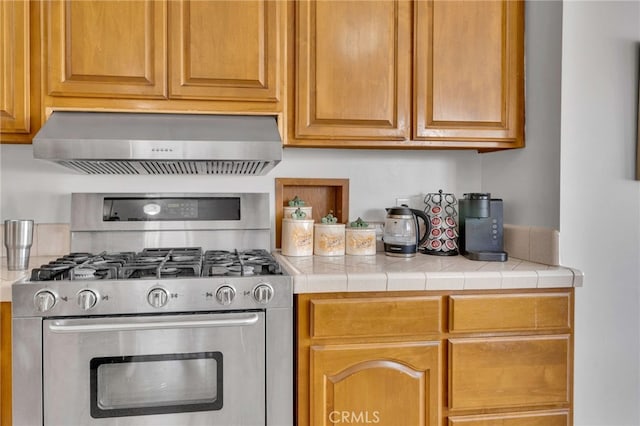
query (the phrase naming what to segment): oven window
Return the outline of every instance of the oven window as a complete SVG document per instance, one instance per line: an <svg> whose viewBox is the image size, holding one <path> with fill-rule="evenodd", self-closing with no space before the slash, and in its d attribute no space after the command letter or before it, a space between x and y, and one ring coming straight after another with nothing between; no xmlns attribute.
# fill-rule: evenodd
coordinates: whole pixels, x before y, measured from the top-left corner
<svg viewBox="0 0 640 426"><path fill-rule="evenodd" d="M91 416L95 418L113 417L220 410L223 402L223 378L222 369L223 361L221 352L202 352L194 353L92 358L90 362Z"/></svg>

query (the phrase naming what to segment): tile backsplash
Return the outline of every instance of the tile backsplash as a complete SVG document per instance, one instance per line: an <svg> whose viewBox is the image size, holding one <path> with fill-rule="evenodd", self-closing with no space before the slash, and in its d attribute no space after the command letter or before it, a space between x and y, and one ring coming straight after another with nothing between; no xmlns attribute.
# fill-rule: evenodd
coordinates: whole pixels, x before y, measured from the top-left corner
<svg viewBox="0 0 640 426"><path fill-rule="evenodd" d="M33 243L31 249L30 256L53 256L65 254L70 251L70 228L69 224L42 223L34 225ZM6 257L6 248L4 245L4 224L0 224L0 241L2 241L2 245L0 253L0 257Z"/></svg>
<svg viewBox="0 0 640 426"><path fill-rule="evenodd" d="M513 257L533 262L556 266L560 264L559 253L559 232L551 228L509 225L504 224L504 246L510 257Z"/></svg>

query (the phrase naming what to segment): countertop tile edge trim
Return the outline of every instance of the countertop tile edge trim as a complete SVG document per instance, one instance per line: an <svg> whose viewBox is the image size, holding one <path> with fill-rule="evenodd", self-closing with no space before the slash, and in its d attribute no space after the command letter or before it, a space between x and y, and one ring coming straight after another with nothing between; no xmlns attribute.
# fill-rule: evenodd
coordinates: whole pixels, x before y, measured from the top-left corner
<svg viewBox="0 0 640 426"><path fill-rule="evenodd" d="M426 290L436 291L441 290L464 290L465 276L463 272L447 271L445 272L428 272L425 274L427 279Z"/></svg>
<svg viewBox="0 0 640 426"><path fill-rule="evenodd" d="M535 271L538 275L538 288L562 288L575 286L574 283L575 273L570 268L560 267L562 268L551 270L545 270Z"/></svg>
<svg viewBox="0 0 640 426"><path fill-rule="evenodd" d="M503 275L498 271L489 271L485 272L472 271L468 272L463 272L464 280L463 290L470 290L493 289L498 289L502 288Z"/></svg>
<svg viewBox="0 0 640 426"><path fill-rule="evenodd" d="M583 287L584 278L584 274L583 271L576 269L575 268L567 267L573 274L573 287Z"/></svg>
<svg viewBox="0 0 640 426"><path fill-rule="evenodd" d="M377 272L375 273L363 273L347 274L347 291L350 292L375 291L386 291L388 287L388 278L386 273L381 273Z"/></svg>
<svg viewBox="0 0 640 426"><path fill-rule="evenodd" d="M411 290L422 291L426 289L426 273L413 271L409 272L394 272L386 272L387 280L387 291L406 291Z"/></svg>

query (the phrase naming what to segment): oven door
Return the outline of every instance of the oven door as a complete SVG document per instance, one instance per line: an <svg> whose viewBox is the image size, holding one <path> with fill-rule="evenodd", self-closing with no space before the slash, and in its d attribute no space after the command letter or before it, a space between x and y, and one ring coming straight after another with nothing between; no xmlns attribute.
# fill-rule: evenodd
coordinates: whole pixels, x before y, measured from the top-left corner
<svg viewBox="0 0 640 426"><path fill-rule="evenodd" d="M246 312L156 316L111 317L76 319L48 319L43 322L43 350L44 426L99 425L137 426L141 425L166 426L187 425L265 425L265 318L263 312Z"/></svg>

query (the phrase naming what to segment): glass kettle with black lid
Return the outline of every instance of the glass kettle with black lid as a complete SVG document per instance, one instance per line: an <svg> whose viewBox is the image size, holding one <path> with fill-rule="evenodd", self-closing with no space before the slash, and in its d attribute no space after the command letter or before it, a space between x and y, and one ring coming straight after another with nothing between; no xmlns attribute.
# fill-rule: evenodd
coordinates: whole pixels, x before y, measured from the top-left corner
<svg viewBox="0 0 640 426"><path fill-rule="evenodd" d="M385 254L389 256L404 257L413 257L417 252L419 247L428 239L430 223L424 212L403 205L387 208L383 237L384 247ZM425 229L424 235L420 236L420 227L418 222L418 218L424 221Z"/></svg>

